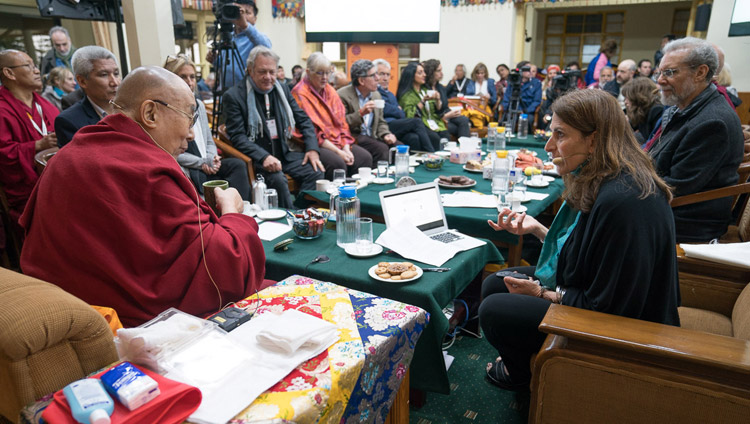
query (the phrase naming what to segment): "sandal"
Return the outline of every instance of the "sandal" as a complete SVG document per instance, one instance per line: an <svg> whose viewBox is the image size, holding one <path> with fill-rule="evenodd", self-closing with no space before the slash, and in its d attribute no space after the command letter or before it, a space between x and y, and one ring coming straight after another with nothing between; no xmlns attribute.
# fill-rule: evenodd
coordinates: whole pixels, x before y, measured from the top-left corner
<svg viewBox="0 0 750 424"><path fill-rule="evenodd" d="M519 383L513 382L510 376L506 371L502 359L496 361L486 372L486 379L492 384L504 390L517 391L528 391L530 382L525 382Z"/></svg>

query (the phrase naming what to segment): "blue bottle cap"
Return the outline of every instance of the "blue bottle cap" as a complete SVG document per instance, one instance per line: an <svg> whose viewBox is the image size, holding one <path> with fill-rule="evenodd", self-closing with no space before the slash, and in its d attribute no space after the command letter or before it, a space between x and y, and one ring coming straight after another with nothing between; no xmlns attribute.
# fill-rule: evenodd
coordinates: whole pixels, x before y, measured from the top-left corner
<svg viewBox="0 0 750 424"><path fill-rule="evenodd" d="M409 147L408 145L399 145L395 148L397 148L397 153L408 153Z"/></svg>
<svg viewBox="0 0 750 424"><path fill-rule="evenodd" d="M526 114L521 114L521 118L524 119L528 119L528 115Z"/></svg>
<svg viewBox="0 0 750 424"><path fill-rule="evenodd" d="M342 198L352 198L356 196L356 187L354 186L348 186L344 185L346 186L341 186L339 189L339 196Z"/></svg>

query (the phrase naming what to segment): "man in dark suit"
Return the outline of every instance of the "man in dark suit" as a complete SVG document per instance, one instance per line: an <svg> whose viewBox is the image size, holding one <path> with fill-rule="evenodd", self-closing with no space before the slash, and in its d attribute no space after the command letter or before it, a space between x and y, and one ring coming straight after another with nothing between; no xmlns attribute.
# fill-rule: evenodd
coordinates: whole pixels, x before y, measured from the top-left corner
<svg viewBox="0 0 750 424"><path fill-rule="evenodd" d="M377 91L378 85L377 70L372 61L361 59L353 63L350 70L352 83L341 88L337 91L346 109L346 120L352 135L360 146L370 152L373 158L373 167L379 161L388 160L390 146L398 143L396 136L392 134L383 115L383 107L375 107L375 100L382 100L382 95Z"/></svg>
<svg viewBox="0 0 750 424"><path fill-rule="evenodd" d="M226 131L235 148L247 155L253 160L256 173L263 174L268 187L276 189L280 208L291 208L293 200L284 173L288 174L300 183L301 190L315 190L315 180L323 178L324 167L320 159L318 143L313 125L309 118L292 97L288 87L275 80L279 58L273 51L263 46L257 46L250 51L247 62L247 77L225 93L222 98L226 120Z"/></svg>
<svg viewBox="0 0 750 424"><path fill-rule="evenodd" d="M55 121L55 131L58 136L58 146L62 147L72 140L76 132L82 127L98 123L100 119L114 112L113 106L108 102L114 98L121 80L118 66L115 57L110 51L98 46L86 46L77 50L72 59L73 69L77 81L85 95L81 100L61 113Z"/></svg>

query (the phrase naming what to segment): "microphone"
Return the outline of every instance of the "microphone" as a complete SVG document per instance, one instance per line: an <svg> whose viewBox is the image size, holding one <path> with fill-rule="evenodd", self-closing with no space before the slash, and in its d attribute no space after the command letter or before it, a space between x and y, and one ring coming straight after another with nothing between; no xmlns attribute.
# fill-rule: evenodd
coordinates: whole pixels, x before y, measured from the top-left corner
<svg viewBox="0 0 750 424"><path fill-rule="evenodd" d="M552 158L552 163L555 165L560 165L564 164L565 160L572 157L577 156L583 155L584 156L588 156L588 154L584 153L576 153L563 157Z"/></svg>

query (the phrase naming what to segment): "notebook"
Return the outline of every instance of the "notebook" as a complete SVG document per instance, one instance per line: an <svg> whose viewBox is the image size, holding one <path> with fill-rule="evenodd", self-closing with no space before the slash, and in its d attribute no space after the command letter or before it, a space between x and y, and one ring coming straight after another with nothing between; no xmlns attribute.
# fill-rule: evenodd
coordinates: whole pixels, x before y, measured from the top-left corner
<svg viewBox="0 0 750 424"><path fill-rule="evenodd" d="M467 250L483 245L485 242L448 228L439 188L436 182L421 184L379 192L381 206L386 225L388 229L404 220L408 221L432 239L448 244L461 250Z"/></svg>

